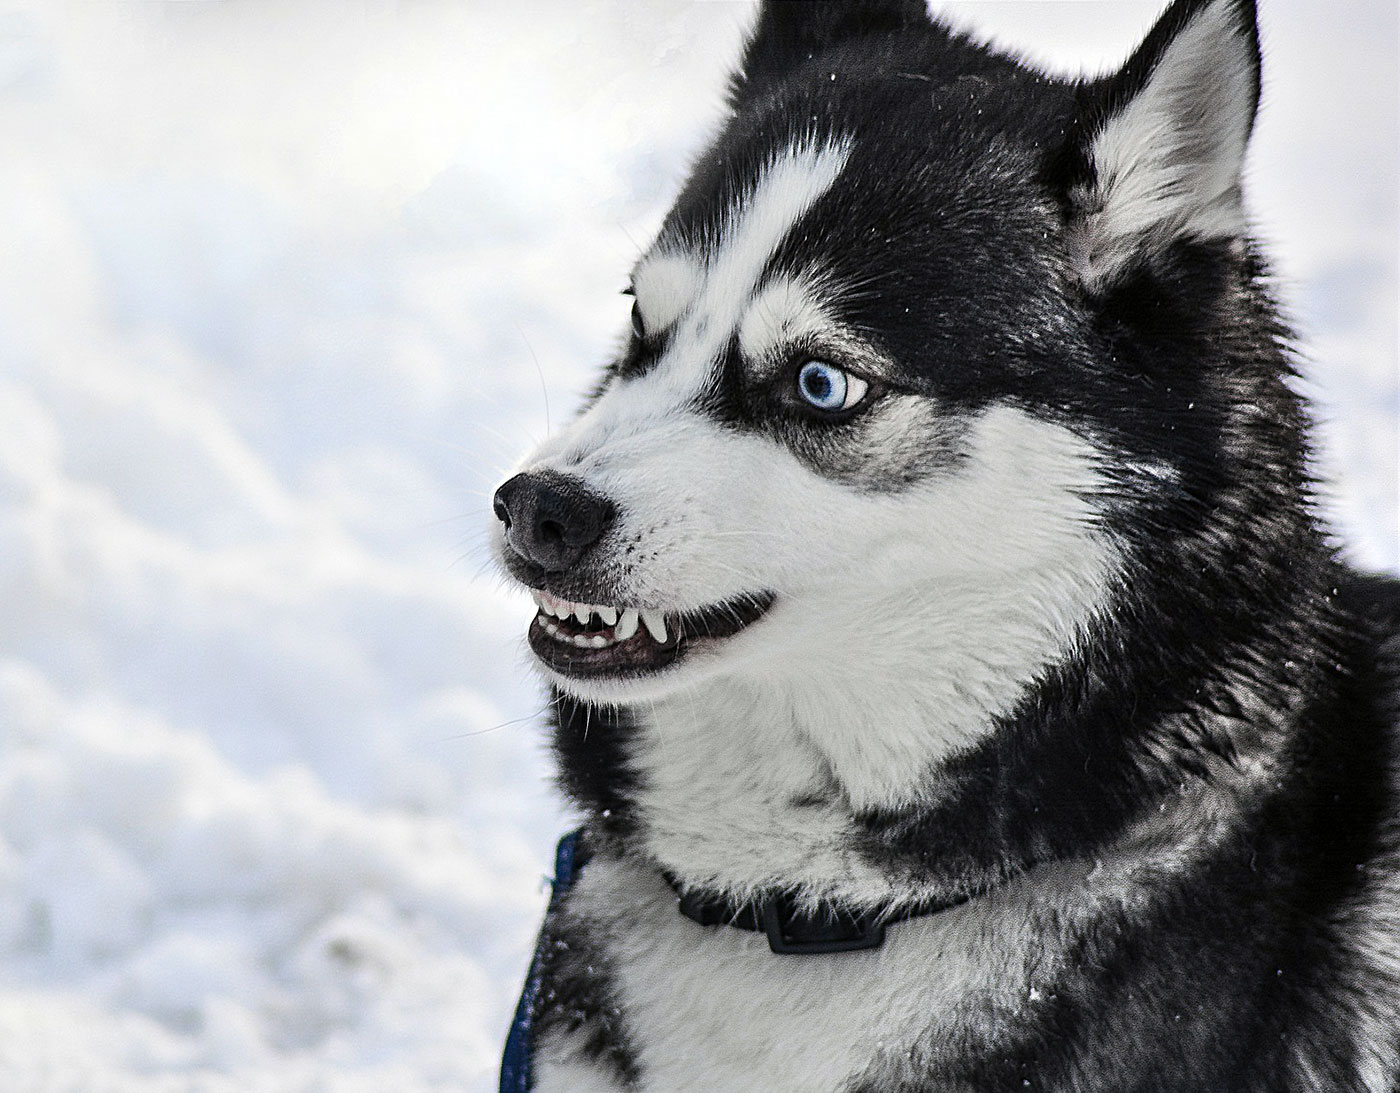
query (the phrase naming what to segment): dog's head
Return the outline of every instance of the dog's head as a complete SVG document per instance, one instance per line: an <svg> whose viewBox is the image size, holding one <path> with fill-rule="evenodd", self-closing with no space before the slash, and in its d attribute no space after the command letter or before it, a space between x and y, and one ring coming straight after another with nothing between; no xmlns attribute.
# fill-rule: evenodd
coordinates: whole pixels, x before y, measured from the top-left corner
<svg viewBox="0 0 1400 1093"><path fill-rule="evenodd" d="M1239 193L1241 165L1258 98L1258 44L1249 0L1178 0L1119 73L1090 83L1053 79L962 38L927 17L922 0L764 3L731 91L732 116L632 273L632 334L581 415L535 450L495 495L499 549L508 571L537 594L530 644L553 684L583 699L622 704L659 699L713 676L752 674L819 694L828 680L896 681L911 646L1030 674L1053 658L1132 576L1125 511L1152 509L1159 526L1210 469L1231 394L1205 377L1230 352L1219 332L1239 328L1252 269Z"/></svg>

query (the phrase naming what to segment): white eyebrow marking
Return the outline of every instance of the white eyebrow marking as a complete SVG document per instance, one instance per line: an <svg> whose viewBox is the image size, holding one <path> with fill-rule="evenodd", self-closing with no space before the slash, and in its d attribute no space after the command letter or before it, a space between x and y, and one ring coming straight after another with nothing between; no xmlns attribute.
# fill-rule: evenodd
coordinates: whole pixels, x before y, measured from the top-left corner
<svg viewBox="0 0 1400 1093"><path fill-rule="evenodd" d="M817 335L834 333L837 325L825 309L814 285L806 279L782 276L770 282L755 296L739 326L739 346L744 355L752 361L765 362L779 350Z"/></svg>
<svg viewBox="0 0 1400 1093"><path fill-rule="evenodd" d="M689 291L689 299L680 303L674 334L661 361L647 378L664 385L678 401L687 400L706 385L719 355L735 333L773 253L804 214L829 190L849 160L850 141L796 144L776 154L751 189L731 206L715 237L702 243L702 255L687 256L663 250L637 267L642 279L634 279L644 321L662 328L652 309L662 315ZM652 285L651 265L657 264L656 285ZM661 299L652 300L653 288Z"/></svg>
<svg viewBox="0 0 1400 1093"><path fill-rule="evenodd" d="M845 166L849 155L849 142L819 146L793 147L775 159L746 202L742 201L731 210L707 278L710 315L716 319L724 315L726 332L731 332L773 252L809 208L829 190Z"/></svg>
<svg viewBox="0 0 1400 1093"><path fill-rule="evenodd" d="M703 264L691 255L664 251L645 258L633 271L632 286L645 328L650 335L670 327L688 308L704 283L705 273Z"/></svg>

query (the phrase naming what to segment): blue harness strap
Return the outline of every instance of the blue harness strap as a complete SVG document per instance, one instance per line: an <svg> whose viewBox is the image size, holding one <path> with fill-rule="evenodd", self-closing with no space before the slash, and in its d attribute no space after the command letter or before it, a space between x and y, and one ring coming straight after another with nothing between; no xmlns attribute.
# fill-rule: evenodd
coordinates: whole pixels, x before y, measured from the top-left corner
<svg viewBox="0 0 1400 1093"><path fill-rule="evenodd" d="M500 1073L500 1093L529 1093L533 1085L533 1035L532 1022L536 999L539 993L544 953L545 936L543 926L506 1041ZM553 911L572 886L582 865L578 853L581 830L575 830L564 835L557 845L549 911Z"/></svg>

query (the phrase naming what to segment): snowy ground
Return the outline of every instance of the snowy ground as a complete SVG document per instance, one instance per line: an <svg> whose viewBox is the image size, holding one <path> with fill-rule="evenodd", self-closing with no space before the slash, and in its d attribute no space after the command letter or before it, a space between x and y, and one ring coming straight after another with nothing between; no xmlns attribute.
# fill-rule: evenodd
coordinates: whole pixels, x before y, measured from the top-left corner
<svg viewBox="0 0 1400 1093"><path fill-rule="evenodd" d="M617 290L717 109L718 90L748 14L747 4L327 2L9 4L0 0L0 865L0 1089L15 1090L486 1090L534 929L552 837L565 821L546 783L537 691L520 640L530 608L495 579L483 554L487 494L505 466L567 412L627 317ZM1313 356L1327 423L1324 470L1338 481L1333 507L1358 560L1397 568L1396 12L1392 0L1349 3L1344 19L1311 0L1264 0L1269 87L1252 169L1254 208ZM1155 13L1155 2L949 4L955 16L1064 66L1118 60Z"/></svg>

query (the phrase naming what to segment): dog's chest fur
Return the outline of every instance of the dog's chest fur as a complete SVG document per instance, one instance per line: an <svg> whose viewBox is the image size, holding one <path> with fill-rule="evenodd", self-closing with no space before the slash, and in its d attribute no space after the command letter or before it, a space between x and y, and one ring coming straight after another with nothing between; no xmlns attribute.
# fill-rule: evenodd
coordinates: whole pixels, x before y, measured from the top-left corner
<svg viewBox="0 0 1400 1093"><path fill-rule="evenodd" d="M892 926L881 949L825 959L774 958L763 936L733 929L701 927L677 914L675 895L659 876L619 860L591 862L569 907L579 931L604 939L613 987L649 1088L671 1090L819 1090L868 1084L871 1089L888 1088L891 1079L925 1072L954 1046L985 1043L990 1032L1053 994L1054 967L1064 954L1033 945L1037 917L1052 911L1012 892L994 906L968 907ZM571 1054L580 1046L565 1033L543 1043L538 1073L540 1092L615 1087L616 1077Z"/></svg>
<svg viewBox="0 0 1400 1093"><path fill-rule="evenodd" d="M1386 1089L1396 1033L1387 999L1400 969L1376 963L1398 925L1394 860L1377 862L1364 895L1336 911L1343 940L1319 968L1304 942L1261 963L1235 951L1256 910L1239 910L1233 881L1219 894L1192 891L1224 861L1254 858L1236 839L1251 787L1242 784L1233 803L1208 794L1187 795L1138 823L1099 855L1037 867L979 899L933 915L891 924L879 949L821 957L773 955L763 935L724 926L703 927L679 914L672 886L638 855L599 850L546 931L547 1005L553 1009L536 1049L536 1089L542 1093L643 1089L973 1093L1005 1087L1077 1093L1087 1090L1297 1090ZM1257 1005L1277 1012L1241 1039L1230 1014ZM1262 878L1253 899L1276 899Z"/></svg>

